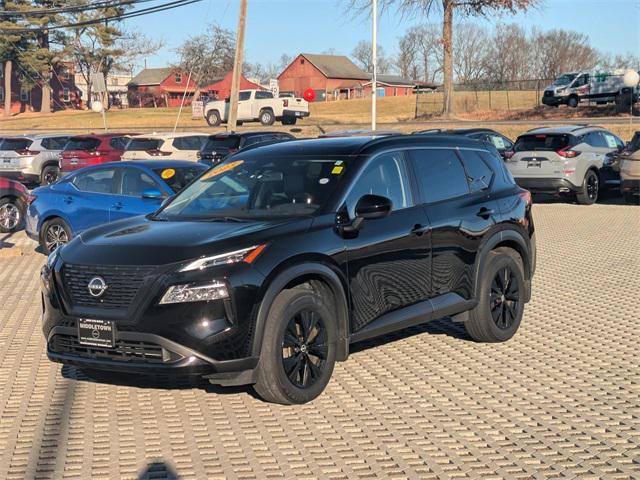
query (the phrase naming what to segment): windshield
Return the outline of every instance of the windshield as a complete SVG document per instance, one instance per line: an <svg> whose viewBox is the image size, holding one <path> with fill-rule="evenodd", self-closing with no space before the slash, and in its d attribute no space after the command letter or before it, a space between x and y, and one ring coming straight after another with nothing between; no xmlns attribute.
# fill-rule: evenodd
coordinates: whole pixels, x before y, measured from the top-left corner
<svg viewBox="0 0 640 480"><path fill-rule="evenodd" d="M208 169L205 165L197 164L196 165L185 167L174 167L154 169L154 172L163 179L163 180L171 189L175 194L181 190L190 182L205 171Z"/></svg>
<svg viewBox="0 0 640 480"><path fill-rule="evenodd" d="M164 220L196 220L233 219L233 220L303 216L312 214L324 205L343 177L347 166L343 160L334 158L300 157L287 156L276 158L252 157L230 159L208 171L179 194L162 210L155 217Z"/></svg>
<svg viewBox="0 0 640 480"><path fill-rule="evenodd" d="M578 75L574 74L563 74L553 82L554 87L555 86L562 86L567 85L573 81L576 77Z"/></svg>

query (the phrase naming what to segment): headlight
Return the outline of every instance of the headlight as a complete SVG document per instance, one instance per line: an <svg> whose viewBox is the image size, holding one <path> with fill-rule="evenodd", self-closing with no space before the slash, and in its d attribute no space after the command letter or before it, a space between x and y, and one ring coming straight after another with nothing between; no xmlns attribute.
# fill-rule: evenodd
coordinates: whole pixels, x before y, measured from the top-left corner
<svg viewBox="0 0 640 480"><path fill-rule="evenodd" d="M163 296L159 303L162 304L168 304L216 300L228 298L228 291L225 284L216 280L213 283L205 285L199 285L187 284L171 286Z"/></svg>
<svg viewBox="0 0 640 480"><path fill-rule="evenodd" d="M201 258L193 261L180 269L179 272L184 272L203 269L218 265L237 263L243 261L247 263L252 263L267 245L263 244L243 249L208 257Z"/></svg>

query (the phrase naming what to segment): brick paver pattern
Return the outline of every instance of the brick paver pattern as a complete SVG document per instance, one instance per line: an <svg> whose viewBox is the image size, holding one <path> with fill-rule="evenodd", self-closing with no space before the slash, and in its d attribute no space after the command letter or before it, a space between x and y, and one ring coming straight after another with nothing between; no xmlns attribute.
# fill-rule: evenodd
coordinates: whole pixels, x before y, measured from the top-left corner
<svg viewBox="0 0 640 480"><path fill-rule="evenodd" d="M356 346L348 361L338 364L326 392L312 404L287 407L263 403L246 388L224 389L203 384L158 379L140 384L122 377L100 383L76 369L48 362L40 325L39 269L45 259L22 234L3 238L3 249L14 253L0 255L0 479L63 478L461 478L640 478L640 211L639 207L603 205L584 207L554 203L535 206L539 257L532 302L527 306L520 332L506 344L478 344L469 340L461 326L445 319Z"/></svg>

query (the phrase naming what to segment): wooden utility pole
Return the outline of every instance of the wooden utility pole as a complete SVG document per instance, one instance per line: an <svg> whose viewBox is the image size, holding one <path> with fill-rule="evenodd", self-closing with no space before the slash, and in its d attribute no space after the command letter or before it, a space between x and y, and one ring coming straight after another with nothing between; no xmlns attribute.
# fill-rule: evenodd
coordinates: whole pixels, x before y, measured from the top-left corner
<svg viewBox="0 0 640 480"><path fill-rule="evenodd" d="M227 127L227 131L233 131L236 127L238 110L240 82L242 73L244 42L247 7L247 0L240 0L240 8L234 61L228 118Z"/></svg>

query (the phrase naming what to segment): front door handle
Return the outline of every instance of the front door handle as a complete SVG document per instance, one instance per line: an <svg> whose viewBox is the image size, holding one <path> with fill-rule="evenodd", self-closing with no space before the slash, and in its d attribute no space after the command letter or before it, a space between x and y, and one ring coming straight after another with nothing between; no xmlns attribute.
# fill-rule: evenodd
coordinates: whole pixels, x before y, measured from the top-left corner
<svg viewBox="0 0 640 480"><path fill-rule="evenodd" d="M68 196L64 198L64 203L69 204L73 203L73 198L69 196Z"/></svg>
<svg viewBox="0 0 640 480"><path fill-rule="evenodd" d="M487 209L486 207L482 207L477 213L477 216L486 219L490 217L495 213L493 209Z"/></svg>
<svg viewBox="0 0 640 480"><path fill-rule="evenodd" d="M111 208L116 209L114 210L119 210L123 208L123 204L120 202L116 202L118 203L113 204Z"/></svg>
<svg viewBox="0 0 640 480"><path fill-rule="evenodd" d="M429 230L429 226L424 226L420 224L415 224L411 230L411 235L421 236L426 232Z"/></svg>

